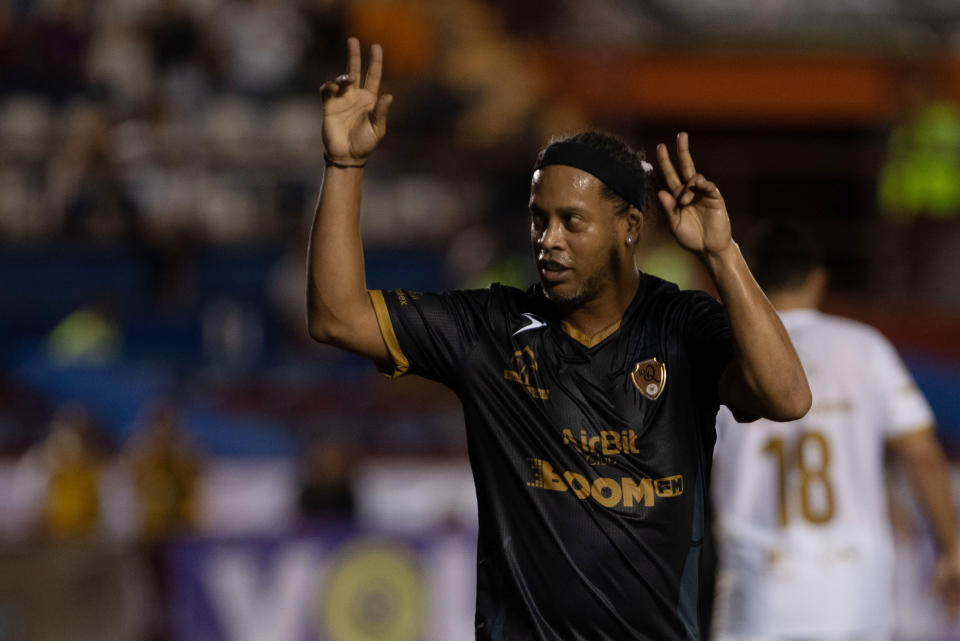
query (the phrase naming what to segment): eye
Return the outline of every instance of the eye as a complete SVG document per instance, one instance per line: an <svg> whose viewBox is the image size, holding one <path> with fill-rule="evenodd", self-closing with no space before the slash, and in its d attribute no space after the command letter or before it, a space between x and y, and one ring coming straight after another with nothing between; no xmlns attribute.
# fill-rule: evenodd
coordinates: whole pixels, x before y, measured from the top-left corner
<svg viewBox="0 0 960 641"><path fill-rule="evenodd" d="M575 213L571 213L564 216L564 222L567 227L571 229L575 229L581 226L584 222L584 218L579 214Z"/></svg>
<svg viewBox="0 0 960 641"><path fill-rule="evenodd" d="M545 219L542 213L530 210L530 214L531 222L532 226L536 229L542 229L545 225Z"/></svg>

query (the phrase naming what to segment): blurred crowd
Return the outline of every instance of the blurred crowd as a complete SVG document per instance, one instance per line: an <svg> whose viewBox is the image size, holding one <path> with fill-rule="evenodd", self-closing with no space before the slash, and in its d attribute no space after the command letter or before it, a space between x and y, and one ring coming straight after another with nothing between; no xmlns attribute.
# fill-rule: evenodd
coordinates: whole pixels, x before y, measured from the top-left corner
<svg viewBox="0 0 960 641"><path fill-rule="evenodd" d="M923 55L957 55L960 13L955 2L765 2L565 0L0 0L0 398L0 539L61 549L106 540L130 543L152 564L148 582L164 580L157 553L166 542L198 536L303 528L332 517L349 520L359 514L357 472L370 460L413 456L418 474L422 457L461 463L466 449L459 406L452 395L420 379L382 383L367 362L312 344L304 331L305 243L323 170L319 85L344 71L347 35L385 47L385 91L395 94L388 135L365 171L362 225L368 286L433 289L533 282L526 232L529 171L536 151L552 134L598 124L648 146L690 126L702 161L734 207L737 235L763 216L802 218L824 240L838 290L862 301L847 308L921 355L908 362L939 412L941 425L960 446L960 413L956 406L960 288L956 247L960 237L960 111L954 98L930 89L954 72L909 73L890 123L676 122L680 117L638 118L619 102L627 88L611 83L598 98L576 100L595 86L556 89L568 81L560 53L587 61L598 74L624 68L624 59L648 54L653 62L731 49L824 51L908 55L908 69L925 70ZM458 469L425 488L412 482L402 502L386 491L378 509L400 522L424 508L435 522L467 522L473 496L468 473ZM649 227L643 268L691 288L706 286L695 260L675 246L663 224ZM628 88L652 105L660 86ZM883 316L879 301L908 301ZM378 482L393 490L403 471ZM588 108L600 102L612 105L599 117ZM164 639L162 615L151 637Z"/></svg>
<svg viewBox="0 0 960 641"><path fill-rule="evenodd" d="M322 172L320 84L342 72L346 32L385 43L389 89L401 97L390 124L399 134L370 173L366 238L374 244L442 242L499 206L497 194L483 194L451 157L457 150L431 149L435 140L455 132L453 146L494 149L518 142L534 126L545 126L538 89L521 54L506 36L497 6L475 0L458 0L452 3L321 0L42 0L0 4L0 241L33 242L55 239L153 247L188 242L234 243L288 239L302 233ZM390 149L403 149L414 141L421 145L414 157L390 158ZM580 125L583 118L565 113L561 105L554 109L559 119ZM404 176L392 175L402 163Z"/></svg>

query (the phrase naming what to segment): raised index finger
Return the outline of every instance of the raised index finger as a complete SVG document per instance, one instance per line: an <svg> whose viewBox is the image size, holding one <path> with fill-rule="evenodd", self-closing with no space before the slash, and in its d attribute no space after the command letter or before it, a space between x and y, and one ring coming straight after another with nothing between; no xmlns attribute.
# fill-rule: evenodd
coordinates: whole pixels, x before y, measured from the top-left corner
<svg viewBox="0 0 960 641"><path fill-rule="evenodd" d="M382 72L383 55L382 48L378 43L371 46L371 56L364 87L376 94L378 93Z"/></svg>
<svg viewBox="0 0 960 641"><path fill-rule="evenodd" d="M657 158L668 188L672 194L677 195L683 186L683 182L680 179L673 165L668 151L666 145L662 144L657 144Z"/></svg>
<svg viewBox="0 0 960 641"><path fill-rule="evenodd" d="M353 82L359 82L361 69L361 52L359 40L353 36L347 39L349 56L348 63L348 71Z"/></svg>
<svg viewBox="0 0 960 641"><path fill-rule="evenodd" d="M679 132L677 139L678 160L684 181L688 181L697 173L689 149L689 140L687 132Z"/></svg>

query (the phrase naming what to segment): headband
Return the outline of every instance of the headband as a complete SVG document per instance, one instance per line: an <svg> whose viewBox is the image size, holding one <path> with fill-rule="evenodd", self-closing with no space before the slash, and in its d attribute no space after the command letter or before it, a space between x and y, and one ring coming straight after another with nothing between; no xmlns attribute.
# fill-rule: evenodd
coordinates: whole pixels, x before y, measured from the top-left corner
<svg viewBox="0 0 960 641"><path fill-rule="evenodd" d="M534 167L534 171L549 165L566 165L588 172L600 180L626 201L643 211L645 202L645 193L643 176L638 176L634 170L602 152L581 143L565 141L552 143L541 152ZM653 167L644 161L643 168L645 172L651 171Z"/></svg>

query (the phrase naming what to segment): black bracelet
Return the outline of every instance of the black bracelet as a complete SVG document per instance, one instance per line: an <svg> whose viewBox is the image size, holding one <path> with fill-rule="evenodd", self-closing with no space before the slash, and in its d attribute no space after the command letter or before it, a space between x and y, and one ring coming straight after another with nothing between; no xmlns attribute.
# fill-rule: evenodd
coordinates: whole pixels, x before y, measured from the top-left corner
<svg viewBox="0 0 960 641"><path fill-rule="evenodd" d="M359 164L342 164L335 161L329 156L325 154L324 156L325 162L327 167L332 167L345 169L348 168L362 168L366 166L366 162Z"/></svg>

